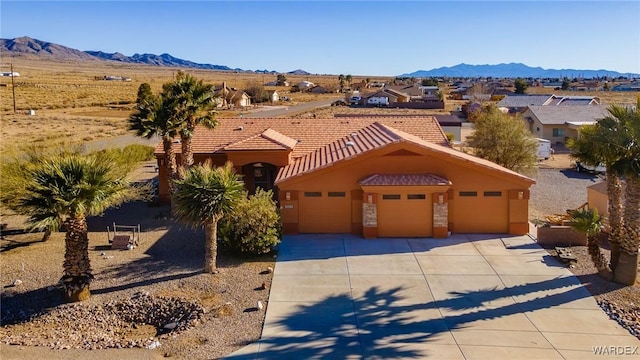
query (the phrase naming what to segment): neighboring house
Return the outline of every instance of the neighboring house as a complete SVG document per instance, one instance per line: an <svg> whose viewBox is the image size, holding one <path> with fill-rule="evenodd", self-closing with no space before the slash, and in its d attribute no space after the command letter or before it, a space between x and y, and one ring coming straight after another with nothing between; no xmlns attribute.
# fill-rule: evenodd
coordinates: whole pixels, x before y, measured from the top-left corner
<svg viewBox="0 0 640 360"><path fill-rule="evenodd" d="M364 104L374 106L388 106L392 103L397 101L398 97L385 90L381 90L377 92L370 95L365 98L366 100Z"/></svg>
<svg viewBox="0 0 640 360"><path fill-rule="evenodd" d="M243 91L232 88L227 87L225 82L223 82L222 86L218 88L215 88L213 92L215 97L214 99L217 107L225 108L234 107L246 107L251 105L251 99L249 95Z"/></svg>
<svg viewBox="0 0 640 360"><path fill-rule="evenodd" d="M364 79L360 81L353 81L351 84L351 90L357 90L355 91L362 90L368 88L368 83Z"/></svg>
<svg viewBox="0 0 640 360"><path fill-rule="evenodd" d="M276 90L266 90L265 92L267 93L269 98L269 102L278 102L280 99L279 95Z"/></svg>
<svg viewBox="0 0 640 360"><path fill-rule="evenodd" d="M306 91L312 88L315 84L311 82L307 81L302 81L296 84L300 90L301 91Z"/></svg>
<svg viewBox="0 0 640 360"><path fill-rule="evenodd" d="M455 115L434 115L440 125L445 133L450 133L454 135L454 140L461 141L461 135L462 119Z"/></svg>
<svg viewBox="0 0 640 360"><path fill-rule="evenodd" d="M640 83L634 82L636 83L631 82L633 83L628 83L616 85L611 88L612 91L633 91L640 92Z"/></svg>
<svg viewBox="0 0 640 360"><path fill-rule="evenodd" d="M529 188L535 181L488 161L451 149L434 116L400 118L264 119L224 119L215 130L197 127L193 139L194 158L197 163L210 159L215 166L230 161L241 175L250 194L258 187L275 190L278 201L284 233L349 233L367 237L446 237L451 233L498 233L525 234L529 231L528 216ZM158 161L161 199L168 199L168 182L161 143L155 148ZM174 148L179 158L181 146L176 142Z"/></svg>
<svg viewBox="0 0 640 360"><path fill-rule="evenodd" d="M323 86L317 85L309 89L308 91L312 93L319 94L330 93L331 91Z"/></svg>
<svg viewBox="0 0 640 360"><path fill-rule="evenodd" d="M552 94L537 94L533 95L507 95L495 105L500 108L507 108L510 113L523 112L529 106L555 106L559 105L568 106L579 106L598 105L600 102L598 97L592 96L560 96Z"/></svg>
<svg viewBox="0 0 640 360"><path fill-rule="evenodd" d="M530 106L523 112L522 117L527 123L528 128L536 137L548 140L553 144L564 144L568 138L574 138L578 136L580 127L586 124L593 124L599 119L608 115L607 106L602 105L582 106Z"/></svg>

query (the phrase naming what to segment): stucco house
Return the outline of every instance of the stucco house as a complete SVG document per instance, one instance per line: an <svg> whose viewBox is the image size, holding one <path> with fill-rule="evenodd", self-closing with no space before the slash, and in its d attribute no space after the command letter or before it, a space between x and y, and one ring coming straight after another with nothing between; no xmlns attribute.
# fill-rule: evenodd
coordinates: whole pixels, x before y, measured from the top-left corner
<svg viewBox="0 0 640 360"><path fill-rule="evenodd" d="M528 128L536 137L548 140L553 144L564 144L568 138L573 138L577 137L581 126L588 124L593 124L599 119L608 115L607 106L601 105L594 105L590 106L530 106L523 112L522 117L527 123Z"/></svg>
<svg viewBox="0 0 640 360"><path fill-rule="evenodd" d="M224 108L236 106L242 107L246 107L251 105L251 98L246 92L232 88L228 87L224 81L222 85L223 86L215 88L213 92L215 97L214 100L216 102L216 106Z"/></svg>
<svg viewBox="0 0 640 360"><path fill-rule="evenodd" d="M449 146L443 131L433 116L399 118L265 119L221 119L219 126L213 130L198 127L193 138L194 159L198 163L210 158L215 166L230 161L242 176L249 193L258 187L274 190L281 210L284 233L351 233L367 237L447 237L449 233L497 233L526 234L528 230L528 209L529 189L534 180L482 159L454 150ZM163 160L162 145L155 148L160 172L160 199L168 200L168 181ZM179 156L180 142L173 145Z"/></svg>
<svg viewBox="0 0 640 360"><path fill-rule="evenodd" d="M278 102L280 99L280 97L276 90L265 90L266 94L267 93L269 100L269 102Z"/></svg>

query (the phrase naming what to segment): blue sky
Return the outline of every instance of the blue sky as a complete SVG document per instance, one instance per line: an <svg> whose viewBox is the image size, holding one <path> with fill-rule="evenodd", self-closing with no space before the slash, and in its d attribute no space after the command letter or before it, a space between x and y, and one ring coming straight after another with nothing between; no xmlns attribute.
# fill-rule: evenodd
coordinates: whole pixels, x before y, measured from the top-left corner
<svg viewBox="0 0 640 360"><path fill-rule="evenodd" d="M459 64L493 64L515 62L546 68L603 69L640 74L640 1L400 1L152 1L43 1L2 1L0 5L0 37L5 38L27 36L82 50L100 50L105 52L170 54L178 58L251 70L264 69L286 72L301 68L313 74L393 75Z"/></svg>

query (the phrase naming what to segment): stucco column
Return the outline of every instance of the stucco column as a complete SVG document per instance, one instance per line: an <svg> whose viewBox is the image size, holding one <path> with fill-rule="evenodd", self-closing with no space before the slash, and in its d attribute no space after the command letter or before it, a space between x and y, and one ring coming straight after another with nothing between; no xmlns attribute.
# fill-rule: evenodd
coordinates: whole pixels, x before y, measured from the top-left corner
<svg viewBox="0 0 640 360"><path fill-rule="evenodd" d="M515 190L509 190L509 234L514 235L523 235L529 233L528 212L528 202L530 195L530 191L526 189L517 189Z"/></svg>
<svg viewBox="0 0 640 360"><path fill-rule="evenodd" d="M448 193L433 193L433 238L444 238L448 237Z"/></svg>
<svg viewBox="0 0 640 360"><path fill-rule="evenodd" d="M362 208L362 215L363 237L366 238L377 238L378 236L377 206L377 194L365 192L363 195Z"/></svg>
<svg viewBox="0 0 640 360"><path fill-rule="evenodd" d="M279 191L278 196L280 205L282 226L283 226L283 234L299 234L299 214L298 191L292 190L285 190L283 189Z"/></svg>

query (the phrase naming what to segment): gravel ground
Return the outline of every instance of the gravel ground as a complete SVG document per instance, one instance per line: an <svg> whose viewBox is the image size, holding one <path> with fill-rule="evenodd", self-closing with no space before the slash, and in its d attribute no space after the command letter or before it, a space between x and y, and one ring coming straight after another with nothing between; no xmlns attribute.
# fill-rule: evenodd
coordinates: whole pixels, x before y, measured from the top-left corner
<svg viewBox="0 0 640 360"><path fill-rule="evenodd" d="M531 187L530 212L530 219L542 219L544 215L559 214L566 214L566 209L574 209L587 202L587 187L604 180L600 176L592 174L579 173L572 169L540 168L535 178L536 184Z"/></svg>
<svg viewBox="0 0 640 360"><path fill-rule="evenodd" d="M89 219L90 241L90 257L95 279L91 286L92 295L89 300L75 304L63 304L63 292L56 285L61 275L64 252L64 232L54 233L48 242L39 242L41 234L8 235L2 240L1 267L2 294L1 303L2 324L0 335L2 359L80 358L113 359L113 348L119 349L114 358L149 358L166 356L197 359L219 358L259 339L265 311L257 309L257 302L267 303L274 262L273 256L267 255L254 259L243 259L220 253L218 259L219 275L203 274L204 232L187 229L166 218L169 207L150 207L143 203L132 203L107 212L105 216ZM122 225L140 224L142 229L140 245L132 250L110 250L106 227L114 221ZM12 286L16 280L20 280L20 285Z"/></svg>

